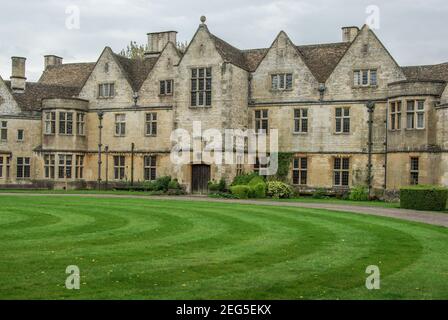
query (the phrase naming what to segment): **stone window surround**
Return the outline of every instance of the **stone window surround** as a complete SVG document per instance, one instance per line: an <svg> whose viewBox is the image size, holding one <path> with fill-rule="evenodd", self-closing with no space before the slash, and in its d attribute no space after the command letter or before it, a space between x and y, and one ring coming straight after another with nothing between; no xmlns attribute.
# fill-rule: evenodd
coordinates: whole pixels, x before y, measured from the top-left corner
<svg viewBox="0 0 448 320"><path fill-rule="evenodd" d="M31 177L31 157L16 157L16 179L19 180L29 180ZM21 168L22 176L19 176L19 168ZM19 159L21 159L21 164L19 164Z"/></svg>
<svg viewBox="0 0 448 320"><path fill-rule="evenodd" d="M123 155L114 155L113 158L113 166L114 174L113 176L115 181L123 181L126 177L126 157Z"/></svg>
<svg viewBox="0 0 448 320"><path fill-rule="evenodd" d="M336 135L351 135L352 133L351 120L352 114L351 110L353 109L349 106L334 106L333 109L333 117L334 121L332 121L333 125L333 134ZM346 118L350 119L349 120L349 124L350 128L349 132L344 132L344 120L342 120ZM341 131L339 132L335 129L337 129L336 123L338 118L341 118ZM342 112L342 117L337 117L336 114L336 110L341 107L343 114ZM349 109L349 116L344 116L344 111L345 109Z"/></svg>
<svg viewBox="0 0 448 320"><path fill-rule="evenodd" d="M214 75L213 71L214 71L213 65L209 65L207 64L205 65L197 65L191 66L187 69L189 73L188 77L190 82L189 86L190 92L189 96L190 98L189 104L189 108L194 109L198 109L211 108L213 103L213 86L214 88L213 81ZM192 81L193 79L192 74L192 70L195 70L194 69L198 70L200 69L204 69L206 73L207 69L211 69L211 82L210 99L210 105L206 105L206 97L204 100L204 104L202 105L197 105L199 104L194 105L193 106L191 102L192 98L191 96L193 92ZM204 90L206 85L204 82ZM198 101L198 97L196 97L196 101ZM199 93L199 90L194 91ZM207 90L202 91L206 93ZM198 79L200 78L196 78L194 79ZM203 78L206 79L207 77Z"/></svg>
<svg viewBox="0 0 448 320"><path fill-rule="evenodd" d="M144 128L145 132L145 136L152 137L153 137L157 136L157 132L158 126L157 127L158 119L158 113L156 112L146 112L145 115L145 126ZM150 132L152 133L148 133L148 126L150 126ZM148 119L148 116L150 116L150 119ZM155 131L154 128L154 124L155 126ZM156 131L155 132L155 133L152 132ZM155 118L154 116L155 114Z"/></svg>
<svg viewBox="0 0 448 320"><path fill-rule="evenodd" d="M294 119L293 128L293 134L296 135L306 135L309 133L310 125L310 108L306 107L295 107L297 108L293 108L293 121ZM306 119L307 125L307 130L303 132L303 124L302 120L303 120ZM300 121L300 131L296 131L296 121ZM296 117L295 114L296 110L300 110L300 117ZM303 117L303 111L301 110L306 110L307 117Z"/></svg>
<svg viewBox="0 0 448 320"><path fill-rule="evenodd" d="M173 96L174 94L174 80L172 79L162 79L164 80L159 80L159 96L163 97L168 96ZM167 84L169 81L171 84L170 88L170 92L168 93L166 92ZM161 84L164 83L164 93L161 92Z"/></svg>
<svg viewBox="0 0 448 320"><path fill-rule="evenodd" d="M125 137L126 135L126 113L115 113L114 116L114 128L115 128L114 132L114 136L117 137ZM123 119L118 119L122 116L124 116Z"/></svg>
<svg viewBox="0 0 448 320"><path fill-rule="evenodd" d="M421 165L419 156L411 155L409 158L409 184L412 185L418 185L420 181L419 182L420 176L420 165ZM416 168L415 166L416 163Z"/></svg>
<svg viewBox="0 0 448 320"><path fill-rule="evenodd" d="M334 156L333 157L332 165L333 181L333 185L334 187L343 188L347 188L351 187L351 176L352 164L351 157L344 155L338 156L340 155L336 155ZM346 185L342 184L343 178L343 172L348 172L348 184ZM341 161L340 169L336 169L335 167L336 159L340 159ZM349 163L348 169L343 169L343 165L344 159L348 159L348 165ZM336 172L340 172L340 183L336 185Z"/></svg>
<svg viewBox="0 0 448 320"><path fill-rule="evenodd" d="M408 98L402 101L402 111L405 116L406 126L403 128L407 131L418 130L426 130L426 117L427 119L426 112L426 106L427 104L425 99L412 98ZM412 113L414 114L413 127L414 128L409 128L408 125L407 118L408 120L408 114ZM423 114L423 127L418 127L418 114ZM408 102L411 102L409 101L414 101L414 108L413 112L412 111L408 111ZM419 102L423 102L423 109L419 109Z"/></svg>
<svg viewBox="0 0 448 320"><path fill-rule="evenodd" d="M155 155L145 155L143 158L143 169L144 178L143 176L144 181L153 181L157 179L157 156Z"/></svg>
<svg viewBox="0 0 448 320"><path fill-rule="evenodd" d="M259 130L263 130L267 131L264 133L268 136L270 131L269 128L269 109L263 108L261 109L255 109L254 112L254 127L255 135L259 135L260 134ZM267 128L263 129L263 124L265 120L266 122L266 127ZM258 113L256 112L260 112L260 118L257 118L256 114ZM260 126L258 130L257 129L257 123ZM264 111L266 111L266 116L262 115L264 114Z"/></svg>
<svg viewBox="0 0 448 320"><path fill-rule="evenodd" d="M269 72L268 83L268 88L270 88L270 91L276 93L280 92L284 92L293 91L294 89L294 83L295 79L294 72L293 72L290 70L283 70L281 71L277 71ZM284 89L280 88L274 89L272 86L272 78L275 76L279 76L277 75L281 75L285 76L285 87ZM286 75L291 75L291 88L286 88Z"/></svg>
<svg viewBox="0 0 448 320"><path fill-rule="evenodd" d="M370 88L377 88L378 86L379 79L378 77L380 68L378 67L370 66L372 67L365 67L353 68L352 73L351 71L352 77L351 76L352 87L353 89ZM368 84L363 86L362 81L362 72L364 71L368 71ZM370 84L371 80L371 71L375 71L376 73L376 84L372 85ZM355 74L356 72L360 72L360 80L361 84L356 84L355 81Z"/></svg>
<svg viewBox="0 0 448 320"><path fill-rule="evenodd" d="M57 117L57 131L59 135L64 136L73 136L74 132L74 128L73 124L75 119L74 118L74 113L75 112L66 110L68 111L63 110L65 111L59 111ZM65 114L65 119L63 120L65 124L65 128L64 132L61 133L61 114ZM68 131L68 124L71 123L71 133L67 133ZM71 114L71 120L68 120L67 114Z"/></svg>
<svg viewBox="0 0 448 320"><path fill-rule="evenodd" d="M76 135L81 136L86 136L86 113L84 112L76 112ZM79 130L82 126L82 132L80 133L81 130ZM81 120L83 121L80 121Z"/></svg>
<svg viewBox="0 0 448 320"><path fill-rule="evenodd" d="M43 113L44 129L43 127L44 135L55 135L57 131L57 112L55 111L44 111ZM52 132L47 132L46 130L47 126L47 122L50 126L50 131L54 131ZM47 115L49 115L49 118L47 118Z"/></svg>
<svg viewBox="0 0 448 320"><path fill-rule="evenodd" d="M302 186L307 186L308 184L309 172L309 159L307 156L303 155L298 155L300 156L295 156L292 161L293 161L292 166L292 183L293 185ZM298 171L298 183L294 183L294 173ZM302 183L303 173L305 173L305 183ZM301 161L305 158L306 166L302 166L303 162ZM295 166L296 161L298 161L298 166Z"/></svg>
<svg viewBox="0 0 448 320"><path fill-rule="evenodd" d="M0 120L0 141L6 142L7 140L8 133L7 130L7 121L2 120L1 122Z"/></svg>
<svg viewBox="0 0 448 320"><path fill-rule="evenodd" d="M102 82L99 82L96 88L97 88L97 99L102 99L100 100L106 99L104 100L111 99L115 98L117 94L116 89L116 82L114 81L106 81ZM101 96L100 93L100 87L104 85L113 85L113 95L111 96Z"/></svg>
<svg viewBox="0 0 448 320"><path fill-rule="evenodd" d="M18 129L17 130L17 142L21 142L20 143L24 142L25 138L25 130L20 128Z"/></svg>
<svg viewBox="0 0 448 320"><path fill-rule="evenodd" d="M388 130L391 131L401 131L403 127L403 115L404 111L403 106L403 101L399 99L395 100L393 100L389 102L389 106L388 125ZM392 105L395 104L395 112L392 111ZM394 125L392 125L392 121L395 121ZM398 109L398 106L400 106L400 109Z"/></svg>

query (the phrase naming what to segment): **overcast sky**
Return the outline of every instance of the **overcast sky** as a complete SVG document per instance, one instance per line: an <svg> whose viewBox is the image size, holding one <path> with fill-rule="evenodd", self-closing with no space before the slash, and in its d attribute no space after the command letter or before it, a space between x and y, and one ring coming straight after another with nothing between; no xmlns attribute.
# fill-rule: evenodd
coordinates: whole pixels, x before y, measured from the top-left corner
<svg viewBox="0 0 448 320"><path fill-rule="evenodd" d="M96 61L103 48L108 45L117 53L132 40L146 44L146 33L167 30L177 30L179 41L189 41L200 23L199 19L201 15L207 16L207 25L212 32L240 49L269 47L280 30L284 30L297 45L341 41L340 27L353 25L362 26L368 17L365 9L370 5L376 5L380 10L380 28L374 31L401 65L428 64L448 62L448 1L444 0L295 0L169 0L42 0L36 1L16 0L12 1L2 0L0 4L0 75L5 79L10 79L10 56L27 56L27 76L29 81L36 81L43 69L43 54L55 54L63 57L65 62ZM66 22L77 22L72 18L73 6L78 6L80 13L79 28L66 28Z"/></svg>

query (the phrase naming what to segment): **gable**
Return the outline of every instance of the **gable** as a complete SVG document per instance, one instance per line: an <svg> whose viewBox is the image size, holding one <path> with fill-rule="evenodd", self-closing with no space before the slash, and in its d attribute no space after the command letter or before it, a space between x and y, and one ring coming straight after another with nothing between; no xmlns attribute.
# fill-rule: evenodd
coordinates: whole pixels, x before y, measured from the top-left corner
<svg viewBox="0 0 448 320"><path fill-rule="evenodd" d="M160 85L159 81L164 80L175 80L177 76L177 71L175 66L178 64L181 57L177 49L173 43L169 42L163 50L141 86L139 90L139 103L143 105L152 104L150 103L158 104L163 103L164 98L170 98L168 97L160 97L159 94Z"/></svg>
<svg viewBox="0 0 448 320"><path fill-rule="evenodd" d="M335 68L326 82L327 89L326 94L327 98L333 98L345 96L347 98L359 98L363 96L366 99L374 98L384 96L384 92L386 92L388 83L394 82L406 79L402 70L388 51L373 32L365 25L354 40ZM376 88L354 88L353 75L353 71L360 69L373 69L377 70L378 78L378 84Z"/></svg>
<svg viewBox="0 0 448 320"><path fill-rule="evenodd" d="M21 112L20 108L19 107L7 85L0 76L0 115L5 114L17 114Z"/></svg>
<svg viewBox="0 0 448 320"><path fill-rule="evenodd" d="M129 73L127 73L119 62L116 56L109 47L106 47L100 56L93 69L83 86L78 97L91 101L91 106L110 105L126 103L128 104L132 102L133 88L130 81ZM114 83L115 89L115 97L112 99L98 99L98 86L102 83Z"/></svg>
<svg viewBox="0 0 448 320"><path fill-rule="evenodd" d="M183 55L178 64L180 66L187 64L188 65L194 64L198 65L211 64L219 64L224 62L225 60L221 53L218 50L214 38L208 30L206 25L200 25Z"/></svg>
<svg viewBox="0 0 448 320"><path fill-rule="evenodd" d="M284 32L280 32L269 49L268 49L253 75L252 82L252 97L258 100L262 99L271 100L286 99L286 100L315 98L318 93L318 82L317 80L305 62L301 53ZM271 90L271 74L290 73L293 75L293 81L292 90L281 92L276 92Z"/></svg>

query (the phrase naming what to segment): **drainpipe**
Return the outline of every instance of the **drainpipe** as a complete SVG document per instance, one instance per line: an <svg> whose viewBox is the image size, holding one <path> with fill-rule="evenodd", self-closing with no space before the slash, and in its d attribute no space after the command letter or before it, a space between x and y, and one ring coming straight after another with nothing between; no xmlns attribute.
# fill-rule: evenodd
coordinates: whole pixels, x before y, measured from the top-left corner
<svg viewBox="0 0 448 320"><path fill-rule="evenodd" d="M375 107L375 103L372 101L368 101L366 105L369 116L368 117L368 171L368 189L369 199L372 195L371 193L372 191L372 159L373 136L373 116Z"/></svg>
<svg viewBox="0 0 448 320"><path fill-rule="evenodd" d="M135 185L134 184L134 153L135 145L133 142L131 145L131 186Z"/></svg>
<svg viewBox="0 0 448 320"><path fill-rule="evenodd" d="M384 165L384 192L386 191L387 187L387 173L388 153L388 137L389 111L389 104L387 101L386 108L386 116L385 125L386 129L385 134L385 140L384 144L385 148Z"/></svg>
<svg viewBox="0 0 448 320"><path fill-rule="evenodd" d="M106 169L105 167L106 172L105 181L105 189L108 190L108 159L109 147L107 146L105 146L105 165Z"/></svg>
<svg viewBox="0 0 448 320"><path fill-rule="evenodd" d="M102 127L103 129L102 122L104 113L101 111L100 111L96 114L98 114L99 124L98 129L99 127L99 132L98 151L98 174L97 187L99 191L101 188L101 169L102 163L101 159L102 139Z"/></svg>

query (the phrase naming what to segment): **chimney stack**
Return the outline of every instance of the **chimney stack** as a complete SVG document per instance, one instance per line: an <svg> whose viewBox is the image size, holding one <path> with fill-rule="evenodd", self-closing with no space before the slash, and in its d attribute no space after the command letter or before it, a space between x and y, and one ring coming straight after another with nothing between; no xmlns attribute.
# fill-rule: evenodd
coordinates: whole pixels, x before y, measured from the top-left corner
<svg viewBox="0 0 448 320"><path fill-rule="evenodd" d="M25 68L26 58L22 57L13 57L11 58L12 62L12 74L10 78L11 80L11 89L16 92L24 92L25 90L26 81L25 72Z"/></svg>
<svg viewBox="0 0 448 320"><path fill-rule="evenodd" d="M162 51L167 44L168 42L172 42L175 46L176 45L177 37L177 31L167 31L163 32L147 33L148 39L148 50L145 54L145 57L155 57L159 56Z"/></svg>
<svg viewBox="0 0 448 320"><path fill-rule="evenodd" d="M49 66L54 66L61 65L63 61L63 58L55 55L45 55L44 58L44 67L45 71Z"/></svg>
<svg viewBox="0 0 448 320"><path fill-rule="evenodd" d="M342 41L345 42L351 42L355 39L359 32L360 31L358 27L354 26L349 26L351 27L342 27Z"/></svg>

